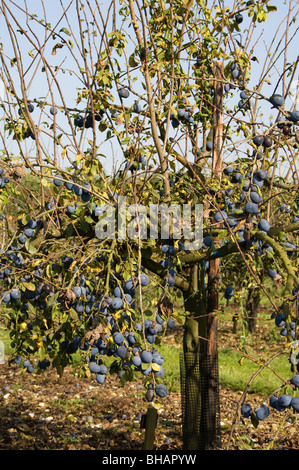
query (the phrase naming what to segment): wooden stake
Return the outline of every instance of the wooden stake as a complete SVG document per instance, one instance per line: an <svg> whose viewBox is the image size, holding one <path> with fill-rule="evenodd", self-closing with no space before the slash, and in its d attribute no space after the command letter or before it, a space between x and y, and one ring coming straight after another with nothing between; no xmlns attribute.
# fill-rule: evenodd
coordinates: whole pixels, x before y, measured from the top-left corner
<svg viewBox="0 0 299 470"><path fill-rule="evenodd" d="M222 156L223 134L223 83L224 65L222 61L216 61L214 69L214 101L213 124L213 144L212 165L213 177L217 180L221 180L222 172ZM213 313L218 311L219 269L219 259L210 260L209 264L208 287L208 325L207 324L208 354L212 358L216 356L217 352L217 318ZM217 247L217 238L214 242Z"/></svg>
<svg viewBox="0 0 299 470"><path fill-rule="evenodd" d="M214 68L214 101L213 124L213 143L212 166L214 176L221 179L222 169L222 156L223 134L223 85L224 69L224 65L222 61L216 61Z"/></svg>
<svg viewBox="0 0 299 470"><path fill-rule="evenodd" d="M155 407L149 407L147 411L146 417L145 420L145 435L143 447L143 450L153 450L155 435L155 431L157 424L157 411Z"/></svg>

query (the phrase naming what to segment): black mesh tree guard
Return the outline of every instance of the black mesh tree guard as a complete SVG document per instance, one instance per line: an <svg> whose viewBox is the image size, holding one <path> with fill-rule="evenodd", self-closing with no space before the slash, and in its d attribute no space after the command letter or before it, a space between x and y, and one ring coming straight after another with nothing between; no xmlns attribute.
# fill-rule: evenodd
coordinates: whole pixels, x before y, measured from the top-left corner
<svg viewBox="0 0 299 470"><path fill-rule="evenodd" d="M206 357L199 353L188 352L181 355L180 360L181 393L182 409L182 423L183 445L184 450L215 450L221 448L220 424L219 386L218 369L218 360L213 359Z"/></svg>

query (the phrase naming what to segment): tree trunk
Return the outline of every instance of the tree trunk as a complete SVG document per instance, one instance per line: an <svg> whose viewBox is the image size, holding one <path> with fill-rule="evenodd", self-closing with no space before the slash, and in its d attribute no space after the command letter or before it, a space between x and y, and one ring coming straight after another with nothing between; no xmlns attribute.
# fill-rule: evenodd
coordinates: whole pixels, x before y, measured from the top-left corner
<svg viewBox="0 0 299 470"><path fill-rule="evenodd" d="M246 305L247 319L248 331L253 334L256 330L257 317L259 304L260 304L260 298L261 298L259 289L254 287L252 287L248 289L248 295Z"/></svg>
<svg viewBox="0 0 299 470"><path fill-rule="evenodd" d="M202 263L189 269L190 285L189 291L184 293L185 311L189 313L186 317L184 337L184 350L181 375L182 395L183 432L184 450L207 450L215 448L219 445L219 417L218 408L219 404L218 385L218 362L214 342L210 343L208 335L214 330L215 324L207 314L207 304L206 289L204 284L205 268Z"/></svg>

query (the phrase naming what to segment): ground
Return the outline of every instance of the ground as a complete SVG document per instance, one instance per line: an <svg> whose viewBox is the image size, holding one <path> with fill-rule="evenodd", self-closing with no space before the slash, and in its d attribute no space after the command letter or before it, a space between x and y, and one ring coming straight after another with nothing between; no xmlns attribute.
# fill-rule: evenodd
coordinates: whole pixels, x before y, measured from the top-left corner
<svg viewBox="0 0 299 470"><path fill-rule="evenodd" d="M141 425L142 417L148 409L148 404L145 400L141 382L134 382L121 387L117 378L108 375L104 384L100 385L91 379L80 379L68 369L60 379L53 370L41 375L21 373L22 368L15 365L9 367L6 362L0 366L0 450L129 450L133 451L142 450L145 432ZM299 449L298 420L292 423L285 419L287 415L276 412L272 413L270 418L255 428L249 420L242 420L238 415L235 423L236 411L242 394L220 388L221 449L226 450L284 450ZM158 411L158 423L155 434L154 450L182 450L181 405L180 393L171 392L170 396L162 400L162 404ZM251 395L250 402L260 404L260 397ZM231 436L232 425L234 431Z"/></svg>

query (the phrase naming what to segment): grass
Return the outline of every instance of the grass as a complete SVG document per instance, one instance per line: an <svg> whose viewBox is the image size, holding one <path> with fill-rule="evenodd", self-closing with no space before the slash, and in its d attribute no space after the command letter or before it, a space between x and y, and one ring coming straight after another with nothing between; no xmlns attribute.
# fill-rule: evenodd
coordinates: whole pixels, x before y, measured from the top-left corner
<svg viewBox="0 0 299 470"><path fill-rule="evenodd" d="M243 391L256 372L262 369L250 385L249 392L263 396L267 396L272 394L274 390L278 389L283 383L280 377L285 378L290 378L290 366L287 355L283 355L274 359L270 362L269 367L264 366L265 360L261 359L258 363L257 356L252 355L248 358L243 353L235 351L229 348L218 348L219 383L224 387L236 391ZM165 358L165 382L170 390L179 390L180 384L180 360L181 348L170 346L172 345L164 345L161 351ZM264 354L266 360L271 357L271 354Z"/></svg>
<svg viewBox="0 0 299 470"><path fill-rule="evenodd" d="M219 379L221 384L227 388L236 391L243 391L256 372L262 367L262 369L251 384L249 391L262 396L267 396L272 394L274 390L275 390L281 386L283 382L279 377L288 378L290 374L290 365L286 355L273 359L269 365L269 367L263 367L264 361L256 362L245 357L241 353L235 352L228 348L224 348L219 350Z"/></svg>
<svg viewBox="0 0 299 470"><path fill-rule="evenodd" d="M13 353L13 350L10 344L10 341L9 332L7 329L0 325L0 341L2 341L4 343L5 347L5 355L9 355Z"/></svg>
<svg viewBox="0 0 299 470"><path fill-rule="evenodd" d="M182 347L176 343L163 343L159 349L159 351L163 356L165 360L163 366L165 370L165 384L169 390L179 390L180 386L180 355L182 351Z"/></svg>

